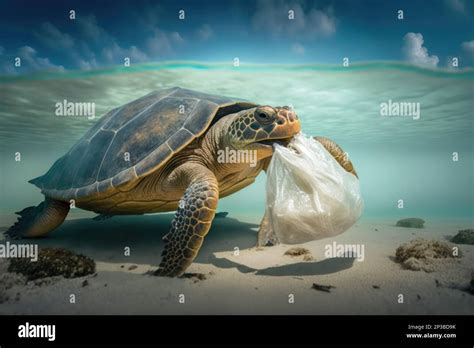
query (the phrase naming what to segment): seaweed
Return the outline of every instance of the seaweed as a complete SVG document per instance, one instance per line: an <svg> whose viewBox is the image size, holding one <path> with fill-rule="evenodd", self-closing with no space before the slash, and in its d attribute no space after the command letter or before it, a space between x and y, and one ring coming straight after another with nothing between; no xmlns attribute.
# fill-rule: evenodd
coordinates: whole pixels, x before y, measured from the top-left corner
<svg viewBox="0 0 474 348"><path fill-rule="evenodd" d="M466 229L464 230L459 230L457 234L451 239L451 242L458 244L465 244L474 245L474 229Z"/></svg>
<svg viewBox="0 0 474 348"><path fill-rule="evenodd" d="M401 264L404 268L417 271L422 270L427 272L431 272L435 270L434 263L437 259L443 259L454 258L452 246L444 242L433 240L419 239L415 239L402 245L396 249L395 256L395 261Z"/></svg>
<svg viewBox="0 0 474 348"><path fill-rule="evenodd" d="M396 224L397 227L418 228L424 228L424 224L425 222L423 219L419 218L406 218L404 219L398 220Z"/></svg>
<svg viewBox="0 0 474 348"><path fill-rule="evenodd" d="M44 248L39 250L38 255L38 260L32 263L30 259L16 258L10 259L10 263L7 272L23 274L29 280L33 280L43 278L57 276L62 276L65 278L73 278L85 276L95 272L95 261L88 257L83 255L77 254L69 250L62 248Z"/></svg>

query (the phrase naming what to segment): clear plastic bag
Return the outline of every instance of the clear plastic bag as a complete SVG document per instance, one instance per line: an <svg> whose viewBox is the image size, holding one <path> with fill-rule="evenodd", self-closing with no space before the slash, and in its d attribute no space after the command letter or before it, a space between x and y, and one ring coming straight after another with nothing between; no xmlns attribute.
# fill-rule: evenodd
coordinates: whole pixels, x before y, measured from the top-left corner
<svg viewBox="0 0 474 348"><path fill-rule="evenodd" d="M359 181L356 176L346 171L325 148L321 143L300 133L296 135L287 147L275 145L273 156L267 172L266 195L267 205L266 209L270 224L280 242L286 244L297 244L332 236L342 233L352 226L362 214L363 202L360 191Z"/></svg>

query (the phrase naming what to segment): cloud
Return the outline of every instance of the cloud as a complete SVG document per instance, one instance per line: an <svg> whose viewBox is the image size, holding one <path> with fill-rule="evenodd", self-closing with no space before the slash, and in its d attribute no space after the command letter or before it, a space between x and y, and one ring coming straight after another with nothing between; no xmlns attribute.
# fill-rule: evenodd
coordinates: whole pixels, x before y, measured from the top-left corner
<svg viewBox="0 0 474 348"><path fill-rule="evenodd" d="M152 31L156 28L157 24L161 22L163 18L170 15L169 12L164 9L162 5L156 1L151 4L145 7L139 7L131 9L130 16L135 23L144 31ZM177 11L176 14L177 17Z"/></svg>
<svg viewBox="0 0 474 348"><path fill-rule="evenodd" d="M98 61L93 49L94 47L99 54L100 60L107 64L123 64L125 58L130 58L131 64L142 62L149 60L148 55L136 46L132 45L128 47L122 47L116 38L99 25L94 15L87 15L77 19L79 31L83 39L81 51L87 58L78 54L75 60L77 65L82 69L90 69L98 67Z"/></svg>
<svg viewBox="0 0 474 348"><path fill-rule="evenodd" d="M96 19L95 15L85 15L80 17L76 20L78 28L81 33L83 37L94 42L100 42L113 40L112 36L109 35L106 30L99 26Z"/></svg>
<svg viewBox="0 0 474 348"><path fill-rule="evenodd" d="M469 54L469 55L474 56L474 40L470 40L472 41L467 41L462 43L461 46L463 50Z"/></svg>
<svg viewBox="0 0 474 348"><path fill-rule="evenodd" d="M102 51L102 55L106 62L111 64L118 63L123 63L125 57L130 58L131 63L142 62L148 60L148 56L143 52L135 46L131 46L127 49L123 48L115 42L110 45L106 47L104 47Z"/></svg>
<svg viewBox="0 0 474 348"><path fill-rule="evenodd" d="M157 58L164 55L168 55L174 52L174 48L175 46L183 43L184 41L178 32L166 32L160 29L156 28L153 33L153 35L146 39L145 43L147 51L152 58Z"/></svg>
<svg viewBox="0 0 474 348"><path fill-rule="evenodd" d="M22 66L29 71L38 71L42 70L55 71L63 71L65 70L63 66L54 64L47 58L43 58L38 56L37 51L33 48L29 46L21 46L18 51L18 55L21 59Z"/></svg>
<svg viewBox="0 0 474 348"><path fill-rule="evenodd" d="M90 70L98 67L98 64L95 57L89 60L86 60L82 58L78 57L76 60L76 65L82 70Z"/></svg>
<svg viewBox="0 0 474 348"><path fill-rule="evenodd" d="M292 36L298 36L301 38L313 39L317 37L327 37L333 35L336 31L337 21L333 13L332 7L324 9L310 8L305 11L301 5L295 2L289 3L282 0L258 0L256 12L252 19L253 28L258 31L264 31L269 32L275 36L287 35ZM294 15L293 19L289 19L290 13Z"/></svg>
<svg viewBox="0 0 474 348"><path fill-rule="evenodd" d="M98 59L95 53L89 46L85 41L76 40L76 44L74 50L71 50L70 55L71 58L76 67L86 70L90 70L96 68L100 66Z"/></svg>
<svg viewBox="0 0 474 348"><path fill-rule="evenodd" d="M330 36L336 32L336 21L332 14L332 9L330 9L325 12L313 9L309 13L307 17L307 23L309 24L309 28L306 28L315 35Z"/></svg>
<svg viewBox="0 0 474 348"><path fill-rule="evenodd" d="M209 24L205 24L198 28L197 33L198 38L203 41L207 41L208 40L214 36L214 32Z"/></svg>
<svg viewBox="0 0 474 348"><path fill-rule="evenodd" d="M138 36L140 42L130 45L123 45L120 40L103 28L93 14L83 14L75 20L76 35L72 36L68 33L63 32L51 22L43 22L34 34L37 40L47 49L61 51L62 57L68 66L85 70L91 70L106 65L123 64L125 58L129 57L132 64L144 62L174 54L176 48L185 43L183 38L178 31L166 31L156 27L156 14L142 13L148 20L145 26L140 21L136 23L136 28L140 28L142 35ZM29 46L22 46L18 51L18 56L22 58L24 67L18 69L13 66L13 62L7 62L4 66L0 66L0 70L6 73L11 74L40 70L53 70L60 71L64 70L64 66L54 64L47 58L39 56L36 50ZM209 25L203 25L198 32L202 39L209 39L214 33ZM1 56L4 48L0 47ZM141 18L137 15L137 21Z"/></svg>
<svg viewBox="0 0 474 348"><path fill-rule="evenodd" d="M48 22L45 22L41 24L39 31L34 34L37 39L46 46L51 48L58 49L71 49L74 45L74 41L72 37L67 33L63 33L57 28L52 24Z"/></svg>
<svg viewBox="0 0 474 348"><path fill-rule="evenodd" d="M403 49L406 59L413 64L436 67L440 59L435 55L430 56L426 47L423 46L424 41L421 33L417 33L409 32L404 37L404 44Z"/></svg>
<svg viewBox="0 0 474 348"><path fill-rule="evenodd" d="M95 55L90 53L93 51L89 46L96 48L99 52L101 60L108 64L123 64L124 58L129 57L132 63L143 62L153 59L172 54L174 52L173 48L185 41L178 32L168 32L152 26L154 15L148 14L147 18L149 18L145 30L149 35L144 41L143 48L139 48L136 44L128 47L122 47L116 38L99 25L95 16L91 15L83 16L82 20L78 20L79 30L83 38L91 42L90 45L84 43L83 51L89 52L89 59L78 60L78 64L86 68L90 66L94 68L97 64L97 59L94 64Z"/></svg>
<svg viewBox="0 0 474 348"><path fill-rule="evenodd" d="M292 52L297 54L302 55L305 53L305 47L299 43L294 43L291 48Z"/></svg>
<svg viewBox="0 0 474 348"><path fill-rule="evenodd" d="M68 34L62 32L52 24L48 22L45 22L41 24L39 31L35 35L38 40L47 47L49 48L61 50L67 58L68 57L75 66L83 70L90 70L99 66L95 55L85 40L75 39ZM109 44L113 42L113 38L108 35L103 29L98 26L94 16L85 16L80 18L77 22L81 32L87 41L93 40L104 39ZM99 35L94 38L93 35Z"/></svg>
<svg viewBox="0 0 474 348"><path fill-rule="evenodd" d="M445 0L446 5L456 12L463 14L467 14L467 12L464 0Z"/></svg>

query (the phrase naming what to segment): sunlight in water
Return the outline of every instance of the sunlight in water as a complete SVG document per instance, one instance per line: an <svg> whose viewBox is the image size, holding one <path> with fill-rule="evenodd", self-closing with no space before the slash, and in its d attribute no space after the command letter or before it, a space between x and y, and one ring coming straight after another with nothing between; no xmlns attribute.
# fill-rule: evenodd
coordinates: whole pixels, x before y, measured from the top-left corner
<svg viewBox="0 0 474 348"><path fill-rule="evenodd" d="M473 194L472 190L473 146L472 139L474 102L472 98L474 74L471 70L460 72L426 70L403 64L371 63L346 68L325 66L276 66L243 65L237 68L217 64L183 63L137 65L131 70L120 68L95 71L5 78L0 79L0 118L2 122L0 142L3 167L1 173L2 211L6 212L40 201L39 191L26 181L43 173L63 154L107 111L158 89L179 86L213 94L232 96L263 104L293 106L300 117L305 134L326 136L335 140L348 152L358 171L366 204L366 216L393 216L413 214L472 217ZM263 175L249 188L220 202L220 208L244 214L261 214L265 198L264 189L265 179ZM64 101L95 103L96 118L55 116L55 105ZM419 118L412 116L381 116L382 103L412 103L419 106ZM401 213L395 203L404 198L406 209ZM13 160L15 152L22 152L23 160L20 164ZM454 152L459 153L459 161L455 162L452 157Z"/></svg>

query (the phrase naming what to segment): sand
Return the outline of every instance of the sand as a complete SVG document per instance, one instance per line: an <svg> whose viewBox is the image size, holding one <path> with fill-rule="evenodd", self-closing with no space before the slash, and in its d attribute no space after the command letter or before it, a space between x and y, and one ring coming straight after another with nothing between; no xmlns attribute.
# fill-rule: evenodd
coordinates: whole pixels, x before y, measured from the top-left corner
<svg viewBox="0 0 474 348"><path fill-rule="evenodd" d="M396 220L381 220L363 219L346 232L338 236L298 245L280 245L255 249L258 219L245 216L233 216L231 211L228 217L216 219L199 255L187 272L205 274L204 280L193 277L177 279L155 277L146 274L159 264L163 244L161 238L168 230L172 214L120 217L102 221L92 221L89 214L73 214L61 227L46 238L26 241L37 243L41 246L61 246L92 257L96 261L97 275L73 279L55 278L40 284L10 281L7 289L0 289L0 306L0 314L474 314L474 296L466 292L474 266L474 245L458 245L463 258L447 260L433 272L405 270L394 261L395 250L401 244L416 238L423 238L447 241L461 229L472 228L470 220L449 222L427 220L424 229L395 227ZM341 244L362 244L364 248L364 261L353 258L325 258L325 246L334 242ZM283 255L291 247L305 247L313 257ZM1 217L1 232L14 220L14 216ZM316 290L312 284L330 286L329 292ZM0 272L5 276L5 260L0 260ZM124 256L125 247L130 247L131 256ZM70 294L75 294L76 303L70 304ZM403 303L397 302L403 293Z"/></svg>

